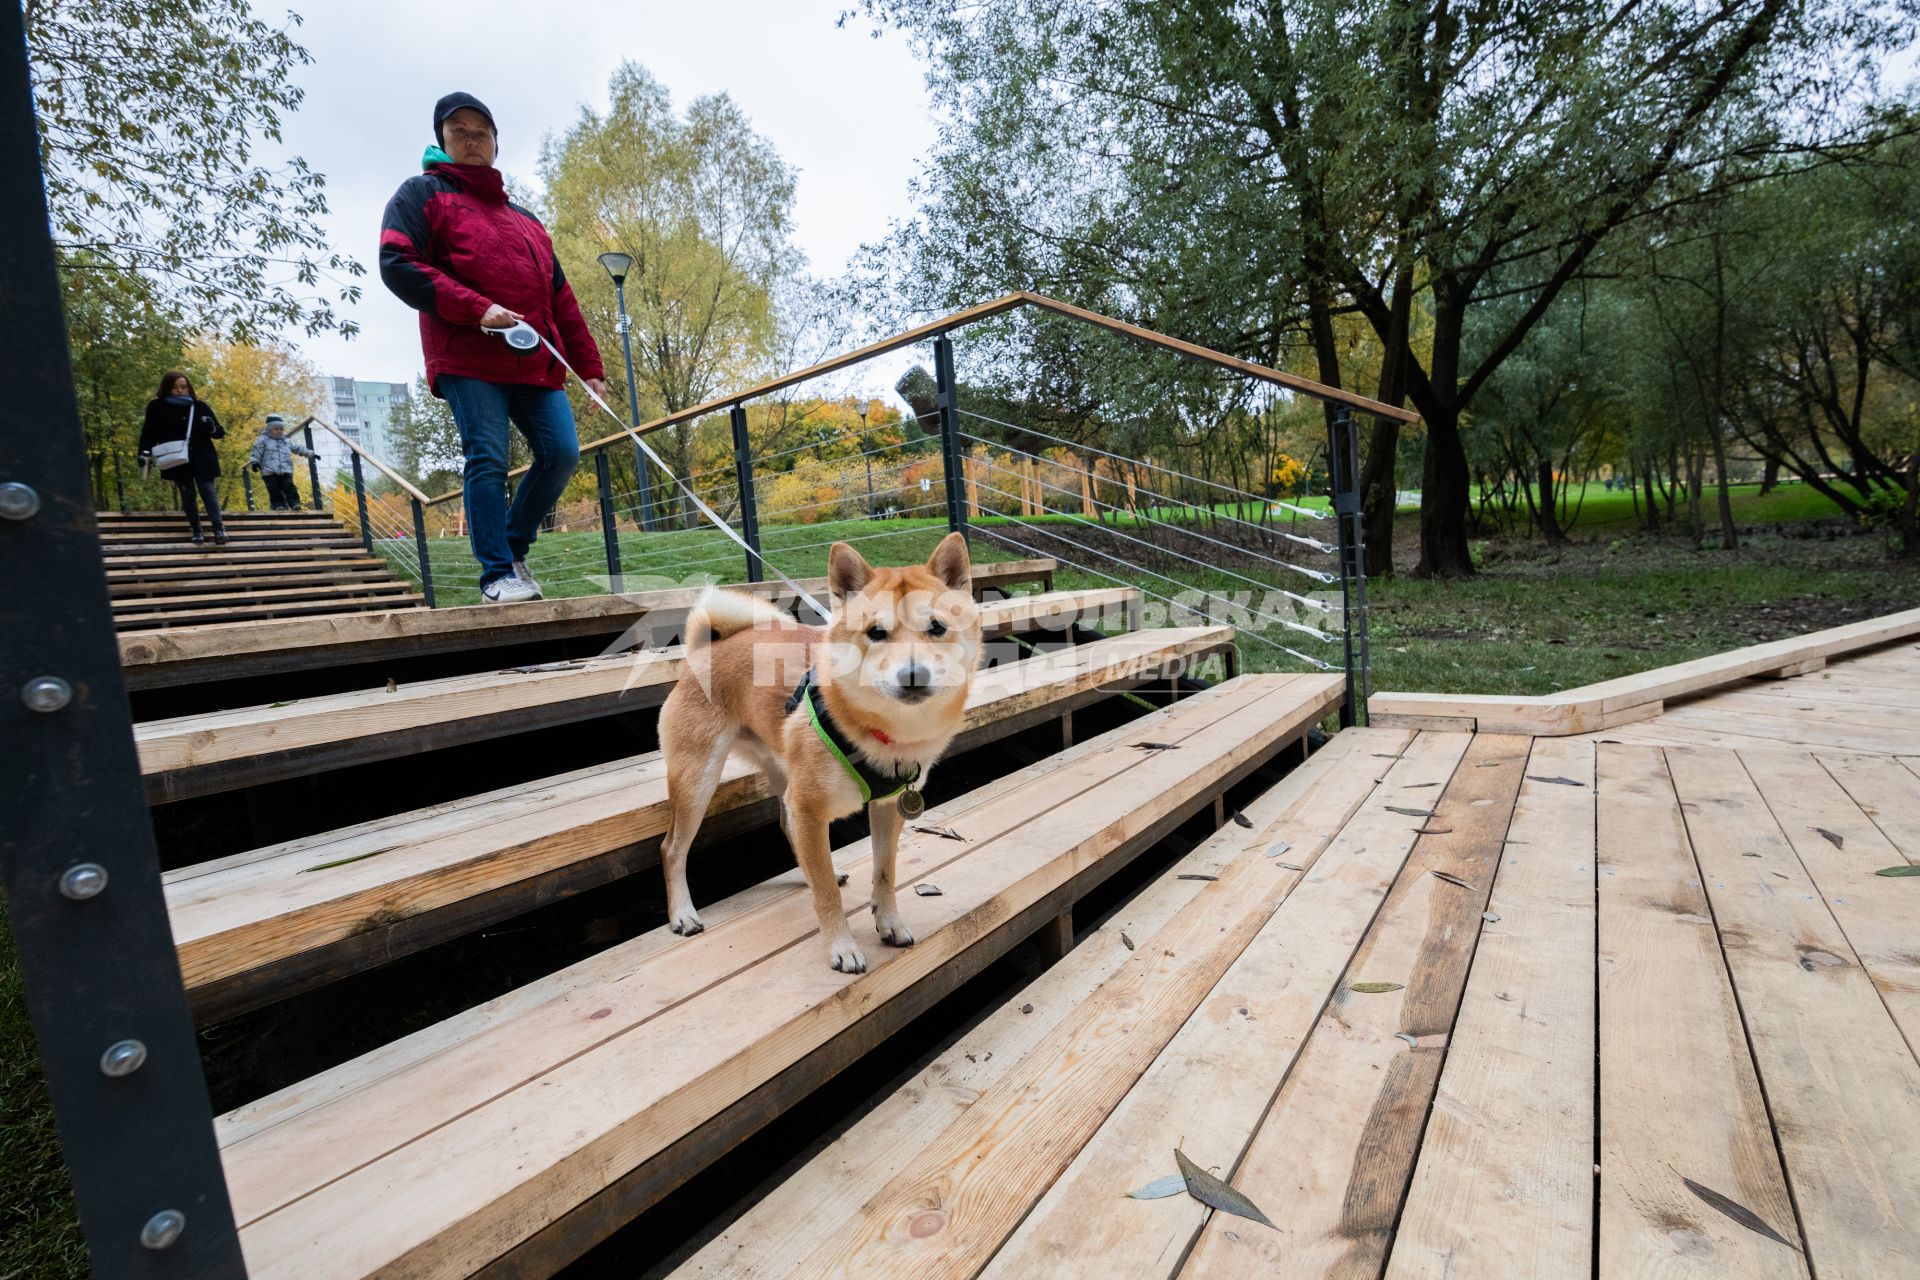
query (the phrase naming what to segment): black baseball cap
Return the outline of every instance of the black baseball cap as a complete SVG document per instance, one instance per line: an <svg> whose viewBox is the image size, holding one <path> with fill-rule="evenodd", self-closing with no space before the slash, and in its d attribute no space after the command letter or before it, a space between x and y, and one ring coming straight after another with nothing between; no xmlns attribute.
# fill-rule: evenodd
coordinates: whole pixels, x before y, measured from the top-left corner
<svg viewBox="0 0 1920 1280"><path fill-rule="evenodd" d="M433 114L433 126L436 142L444 146L442 126L450 115L462 109L472 109L483 115L497 136L498 127L489 109L473 95L463 92L454 92L444 96L437 101Z"/></svg>

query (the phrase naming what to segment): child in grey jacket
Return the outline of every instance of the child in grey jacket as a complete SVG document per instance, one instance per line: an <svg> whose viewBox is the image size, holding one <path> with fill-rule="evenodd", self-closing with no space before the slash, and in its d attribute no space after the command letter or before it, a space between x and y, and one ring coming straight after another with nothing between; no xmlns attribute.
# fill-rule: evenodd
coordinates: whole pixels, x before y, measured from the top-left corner
<svg viewBox="0 0 1920 1280"><path fill-rule="evenodd" d="M315 458L316 454L286 437L284 418L278 414L268 414L264 431L256 440L250 453L250 466L264 477L272 510L300 510L300 500L294 481L294 455Z"/></svg>

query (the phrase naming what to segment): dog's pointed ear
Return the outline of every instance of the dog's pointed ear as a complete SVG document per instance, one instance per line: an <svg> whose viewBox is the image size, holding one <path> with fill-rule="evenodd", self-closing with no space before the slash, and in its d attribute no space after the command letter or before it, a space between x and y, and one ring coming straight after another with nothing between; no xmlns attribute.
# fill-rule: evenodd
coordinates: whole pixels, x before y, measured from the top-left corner
<svg viewBox="0 0 1920 1280"><path fill-rule="evenodd" d="M843 542L835 542L829 549L829 591L834 596L843 599L862 591L872 574L871 566L857 550Z"/></svg>
<svg viewBox="0 0 1920 1280"><path fill-rule="evenodd" d="M942 539L930 557L927 566L928 570L945 585L956 590L966 590L970 583L970 558L968 545L962 533L952 532Z"/></svg>

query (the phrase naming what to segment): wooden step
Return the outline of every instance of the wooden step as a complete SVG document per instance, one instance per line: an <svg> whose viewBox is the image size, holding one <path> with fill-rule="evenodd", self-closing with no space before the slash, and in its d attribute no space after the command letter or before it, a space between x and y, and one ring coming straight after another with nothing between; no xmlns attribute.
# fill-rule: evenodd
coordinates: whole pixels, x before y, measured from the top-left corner
<svg viewBox="0 0 1920 1280"><path fill-rule="evenodd" d="M344 532L289 536L277 534L256 541L232 536L225 546L215 544L210 535L203 544L194 544L184 538L174 541L141 539L124 542L102 541L101 550L109 568L118 567L131 559L146 559L158 556L234 558L250 558L260 553L295 551L340 551L350 554L366 554L358 536Z"/></svg>
<svg viewBox="0 0 1920 1280"><path fill-rule="evenodd" d="M658 751L169 872L164 878L185 979L199 1019L216 1020L359 969L376 965L543 903L655 865L668 818L664 764ZM1163 674L1151 655L1116 647L1103 654L1074 650L1042 655L980 673L968 707L967 726L952 750L967 751ZM739 759L730 762L700 835L703 843L774 820L773 804L757 771ZM1163 649L1169 663L1179 661L1176 645Z"/></svg>
<svg viewBox="0 0 1920 1280"><path fill-rule="evenodd" d="M271 605L278 602L297 602L327 599L355 599L414 592L414 585L400 578L362 577L331 583L265 589L252 583L215 589L196 594L170 595L120 602L117 617L132 613L166 613L176 611L203 611L207 605Z"/></svg>
<svg viewBox="0 0 1920 1280"><path fill-rule="evenodd" d="M170 574L128 581L112 581L108 587L116 605L124 609L132 602L147 598L245 592L373 581L397 580L383 563L370 560L363 564L351 564L338 567L315 567L304 573L285 572L273 567L225 576L182 577Z"/></svg>
<svg viewBox="0 0 1920 1280"><path fill-rule="evenodd" d="M290 571L304 566L325 567L342 563L384 562L356 545L352 548L326 548L307 550L298 547L267 552L230 553L226 548L186 548L195 558L184 562L177 551L113 558L105 563L109 582L121 581L142 573L187 574L201 575L256 572L268 568Z"/></svg>
<svg viewBox="0 0 1920 1280"><path fill-rule="evenodd" d="M684 611L702 587L554 599L507 606L462 606L384 615L376 613L285 622L236 624L230 631L205 630L188 636L121 635L121 655L129 690L140 690L266 674L293 665L372 663L431 654L471 652L491 647L561 641L590 636L617 636L638 624L648 613ZM989 598L1020 585L1039 583L1049 592L1055 561L1042 559L975 563L972 582L976 593ZM782 583L727 584L772 598L789 593ZM1137 614L1138 596L1117 588L1112 596L1080 595L1080 600L1134 601L1130 609ZM801 585L817 596L826 594L825 578L801 580Z"/></svg>
<svg viewBox="0 0 1920 1280"><path fill-rule="evenodd" d="M248 620L305 615L345 613L360 610L381 610L424 606L424 596L411 589L408 594L341 594L322 599L253 604L245 603L244 597L235 597L232 604L209 603L198 610L173 613L140 610L116 614L116 629L147 632L159 628L217 625ZM131 602L136 610L143 602Z"/></svg>
<svg viewBox="0 0 1920 1280"><path fill-rule="evenodd" d="M964 841L908 830L900 847L901 882L938 885L941 896L905 898L919 941L903 951L879 944L863 906L870 887L864 847L851 845L836 856L851 878L842 895L871 970L851 978L828 969L805 890L795 872L705 908L707 932L682 939L660 929L223 1116L216 1124L250 1275L257 1277L360 1277L378 1274L464 1275L494 1262L518 1274L547 1274L679 1183L1048 921L1124 863L1306 731L1339 694L1326 676L1236 678L929 812L918 825L954 827ZM1263 857L1256 872L1282 874Z"/></svg>
<svg viewBox="0 0 1920 1280"><path fill-rule="evenodd" d="M305 509L294 511L247 511L243 509L224 514L226 518L238 521L331 521L335 518L328 512ZM118 524L133 524L162 521L184 521L184 515L176 511L121 512L115 511L95 512L96 519L101 525Z"/></svg>

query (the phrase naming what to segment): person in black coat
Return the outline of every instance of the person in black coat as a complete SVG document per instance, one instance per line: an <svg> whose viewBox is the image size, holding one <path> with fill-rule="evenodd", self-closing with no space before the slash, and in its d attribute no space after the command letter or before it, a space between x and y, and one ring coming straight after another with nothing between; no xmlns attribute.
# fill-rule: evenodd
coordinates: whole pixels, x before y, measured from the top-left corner
<svg viewBox="0 0 1920 1280"><path fill-rule="evenodd" d="M145 466L157 444L188 440L187 461L162 471L161 475L177 484L191 531L191 543L204 544L197 500L205 502L216 546L228 543L214 482L221 474L218 456L213 441L224 437L224 429L209 406L198 401L186 373L171 369L161 379L158 395L148 403L139 443L140 460Z"/></svg>

